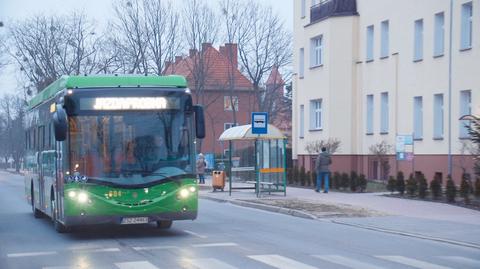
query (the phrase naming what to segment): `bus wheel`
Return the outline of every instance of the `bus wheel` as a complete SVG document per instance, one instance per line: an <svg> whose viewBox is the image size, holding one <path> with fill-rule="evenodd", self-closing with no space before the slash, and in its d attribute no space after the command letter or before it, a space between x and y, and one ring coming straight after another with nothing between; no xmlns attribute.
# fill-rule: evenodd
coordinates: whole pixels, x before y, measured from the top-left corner
<svg viewBox="0 0 480 269"><path fill-rule="evenodd" d="M35 200L33 186L31 189L31 205L33 214L35 218L42 218L43 215L41 211L36 208L35 207Z"/></svg>
<svg viewBox="0 0 480 269"><path fill-rule="evenodd" d="M157 228L162 229L167 229L171 228L173 222L170 220L165 220L161 221L157 221Z"/></svg>
<svg viewBox="0 0 480 269"><path fill-rule="evenodd" d="M58 232L61 233L65 233L69 231L69 229L64 225L60 222L58 221L57 216L57 212L55 208L55 201L53 198L51 201L51 207L52 213L51 211L52 216L52 220L54 225L54 229Z"/></svg>

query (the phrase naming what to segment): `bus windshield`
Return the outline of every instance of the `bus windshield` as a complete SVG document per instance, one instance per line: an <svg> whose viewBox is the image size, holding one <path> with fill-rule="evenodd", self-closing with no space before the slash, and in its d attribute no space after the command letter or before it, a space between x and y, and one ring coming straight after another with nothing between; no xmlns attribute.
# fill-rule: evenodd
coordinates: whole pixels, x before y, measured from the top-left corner
<svg viewBox="0 0 480 269"><path fill-rule="evenodd" d="M191 161L190 132L191 120L189 115L180 110L165 110L161 111L136 112L132 111L119 112L95 115L78 115L69 117L70 157L70 175L86 176L88 180L102 181L108 183L122 185L140 185L159 181L181 175L193 173Z"/></svg>

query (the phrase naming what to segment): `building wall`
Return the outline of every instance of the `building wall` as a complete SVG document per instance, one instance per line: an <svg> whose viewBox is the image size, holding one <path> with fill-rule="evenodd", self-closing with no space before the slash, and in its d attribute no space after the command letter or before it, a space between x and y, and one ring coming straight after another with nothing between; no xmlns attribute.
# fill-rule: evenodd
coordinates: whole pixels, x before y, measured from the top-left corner
<svg viewBox="0 0 480 269"><path fill-rule="evenodd" d="M453 11L451 113L449 113L449 46L450 0L399 1L391 0L357 0L358 16L332 17L309 25L309 0L305 18L301 18L301 1L294 1L294 67L297 73L294 79L293 118L293 157L300 160L311 153L305 151L305 145L310 141L332 138L341 139L341 149L336 158L339 163L332 168L348 171L353 169L368 175L372 165L369 147L384 140L394 147L396 134L413 134L413 100L415 96L423 96L423 138L414 142L416 167L426 173L429 179L436 171L448 174L448 155L450 141L453 158L454 178L459 178L462 170L456 162L468 153L461 147L466 140L459 139L460 121L460 91L470 90L472 113L480 115L480 77L478 73L480 58L480 0L466 1L454 1ZM472 49L460 51L461 5L471 1L473 5ZM324 66L309 69L310 38L323 34L324 40ZM434 93L444 95L443 139L433 139L434 117ZM320 131L309 131L310 112L309 101L316 98L322 98L324 128ZM444 12L444 56L434 57L434 35L435 15L439 12ZM423 60L414 62L414 21L423 18ZM381 110L380 97L382 92L388 92L388 132L380 133ZM384 19L389 21L389 50L388 57L381 58L381 23ZM366 99L369 94L374 95L373 118L373 133L368 135L366 127L367 115ZM367 28L374 25L373 61L366 61ZM305 108L305 138L299 138L299 107L303 104ZM407 161L395 162L392 157L392 173L398 169L411 172L412 163ZM299 75L299 50L302 46L305 50L305 70L303 79ZM467 171L471 172L472 160L467 162ZM451 123L451 136L449 136L449 123Z"/></svg>

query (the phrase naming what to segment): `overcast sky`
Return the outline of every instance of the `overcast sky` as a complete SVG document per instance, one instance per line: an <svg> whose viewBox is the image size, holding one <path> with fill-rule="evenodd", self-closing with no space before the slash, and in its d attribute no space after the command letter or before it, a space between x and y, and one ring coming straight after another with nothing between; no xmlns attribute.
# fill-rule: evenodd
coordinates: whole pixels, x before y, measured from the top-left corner
<svg viewBox="0 0 480 269"><path fill-rule="evenodd" d="M83 10L89 17L102 24L110 18L113 14L112 5L116 0L0 0L0 20L7 26L10 21L22 20L36 14L67 14L73 10ZM293 0L256 0L267 5L271 5L284 21L289 30L293 29ZM0 72L0 94L13 92L18 87L16 81L14 73L10 67ZM207 0L213 5L217 5L218 0ZM5 33L5 29L0 28L0 35ZM173 0L179 4L183 1L177 0Z"/></svg>

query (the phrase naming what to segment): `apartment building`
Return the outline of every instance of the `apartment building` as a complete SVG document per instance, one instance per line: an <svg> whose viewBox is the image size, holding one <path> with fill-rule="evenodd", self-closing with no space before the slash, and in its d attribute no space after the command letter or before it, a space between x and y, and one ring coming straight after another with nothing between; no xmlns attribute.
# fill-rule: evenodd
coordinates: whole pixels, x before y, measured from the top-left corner
<svg viewBox="0 0 480 269"><path fill-rule="evenodd" d="M312 169L315 156L306 150L306 146L313 141L335 138L341 141L340 151L333 158L333 170L348 172L354 170L373 178L384 178L388 175L372 152L371 147L384 141L391 146L387 159L390 167L390 175L400 170L407 174L422 170L429 180L440 173L444 178L451 172L455 180L459 182L462 171L472 172L473 160L465 125L469 123L458 119L463 115L480 115L480 0L402 0L297 0L294 5L294 65L295 69L293 103L293 157L297 164ZM396 135L413 135L413 157L406 160L396 160Z"/></svg>

